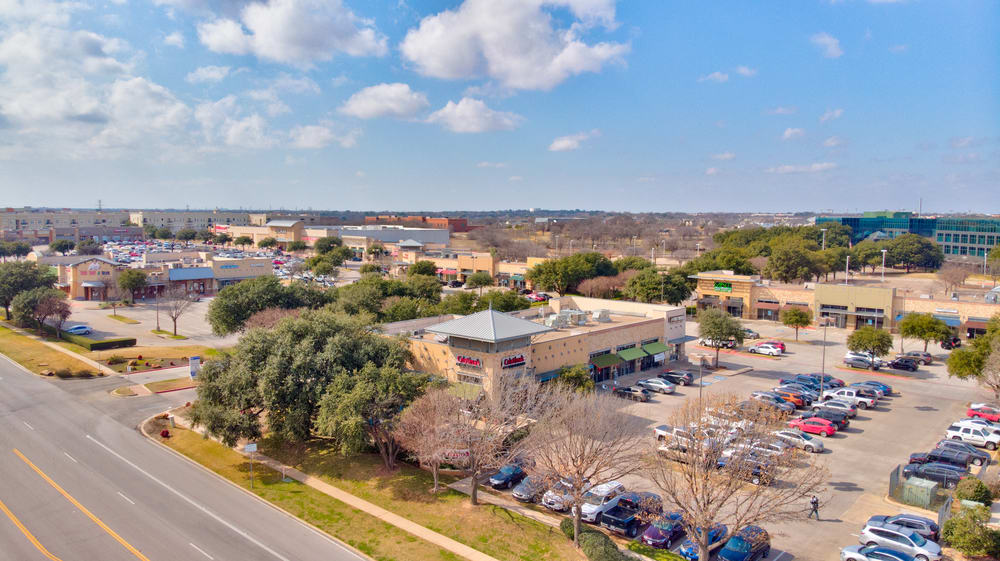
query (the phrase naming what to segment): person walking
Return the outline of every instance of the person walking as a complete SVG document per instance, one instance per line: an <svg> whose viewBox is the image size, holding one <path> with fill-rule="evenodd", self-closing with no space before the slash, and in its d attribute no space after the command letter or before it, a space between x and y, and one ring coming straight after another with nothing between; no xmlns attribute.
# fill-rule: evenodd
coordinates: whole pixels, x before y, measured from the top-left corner
<svg viewBox="0 0 1000 561"><path fill-rule="evenodd" d="M807 518L811 518L815 514L816 519L819 520L819 502L818 498L814 495L810 500L810 505L811 509L807 517Z"/></svg>

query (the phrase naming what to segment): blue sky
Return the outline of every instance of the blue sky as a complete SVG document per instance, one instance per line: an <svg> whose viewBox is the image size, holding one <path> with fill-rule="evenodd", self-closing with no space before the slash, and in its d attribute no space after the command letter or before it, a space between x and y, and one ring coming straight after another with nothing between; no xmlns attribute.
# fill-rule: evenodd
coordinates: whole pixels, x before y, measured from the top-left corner
<svg viewBox="0 0 1000 561"><path fill-rule="evenodd" d="M715 2L580 0L76 0L0 0L0 203L5 205L68 206L181 207L443 210L543 207L638 211L844 211L916 207L921 197L925 211L1000 212L1000 8L996 2L871 1Z"/></svg>

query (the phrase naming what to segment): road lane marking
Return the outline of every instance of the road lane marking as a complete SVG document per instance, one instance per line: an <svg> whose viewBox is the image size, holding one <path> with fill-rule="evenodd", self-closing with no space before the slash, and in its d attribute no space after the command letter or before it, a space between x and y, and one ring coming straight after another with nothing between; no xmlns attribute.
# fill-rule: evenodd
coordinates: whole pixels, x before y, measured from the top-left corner
<svg viewBox="0 0 1000 561"><path fill-rule="evenodd" d="M119 492L116 493L122 498L133 505L137 504L119 491Z"/></svg>
<svg viewBox="0 0 1000 561"><path fill-rule="evenodd" d="M240 529L217 515L206 507L196 502L182 493L161 480L157 478L103 443L94 439L89 433L86 437L109 453L116 457L183 500L225 526L245 539L269 553L282 561L291 561L258 540L249 535L246 531Z"/></svg>
<svg viewBox="0 0 1000 561"><path fill-rule="evenodd" d="M66 452L63 452L65 456L71 460L75 463L78 463L78 461Z"/></svg>
<svg viewBox="0 0 1000 561"><path fill-rule="evenodd" d="M772 561L780 561L780 559L784 556L786 552L782 552Z"/></svg>
<svg viewBox="0 0 1000 561"><path fill-rule="evenodd" d="M30 424L25 421L22 421L23 424L30 430L34 430L34 429Z"/></svg>
<svg viewBox="0 0 1000 561"><path fill-rule="evenodd" d="M0 508L29 541L37 549L51 561L61 561L61 559L50 553L6 506L1 500L0 502Z"/></svg>
<svg viewBox="0 0 1000 561"><path fill-rule="evenodd" d="M189 545L196 550L201 553L206 557L211 560L214 561L214 558L203 550L194 544L189 542Z"/></svg>
<svg viewBox="0 0 1000 561"><path fill-rule="evenodd" d="M142 553L126 541L87 509L53 480L41 470L19 451L16 448L12 451L41 477L83 513L136 557L142 561L150 561Z"/></svg>

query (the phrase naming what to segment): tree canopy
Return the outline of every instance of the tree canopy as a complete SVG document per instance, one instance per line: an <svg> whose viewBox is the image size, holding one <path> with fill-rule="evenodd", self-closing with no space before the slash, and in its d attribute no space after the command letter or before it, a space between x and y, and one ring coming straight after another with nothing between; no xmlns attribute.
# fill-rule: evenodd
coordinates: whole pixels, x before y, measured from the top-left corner
<svg viewBox="0 0 1000 561"><path fill-rule="evenodd" d="M134 302L136 293L147 286L148 282L146 273L139 269L125 269L119 274L118 281L118 286L122 292L130 294Z"/></svg>
<svg viewBox="0 0 1000 561"><path fill-rule="evenodd" d="M994 350L994 343L1000 342L1000 312L992 317L987 323L986 334L975 337L968 345L952 350L947 362L948 375L962 379L973 379L979 381L984 380L984 369Z"/></svg>
<svg viewBox="0 0 1000 561"><path fill-rule="evenodd" d="M799 329L811 325L812 315L810 311L797 308L790 308L781 313L781 320L784 325L793 328L795 331L796 340L798 340Z"/></svg>
<svg viewBox="0 0 1000 561"><path fill-rule="evenodd" d="M869 353L876 357L888 355L891 350L892 346L892 337L888 331L870 326L865 326L857 329L848 336L847 343L848 349L854 352L863 353Z"/></svg>
<svg viewBox="0 0 1000 561"><path fill-rule="evenodd" d="M18 293L10 304L14 322L23 327L35 327L41 332L46 320L54 316L60 324L71 315L70 309L66 299L66 294L60 290L49 287L40 286Z"/></svg>
<svg viewBox="0 0 1000 561"><path fill-rule="evenodd" d="M588 366L583 364L568 366L563 366L558 372L556 383L579 393L590 393L594 391L595 385L593 377Z"/></svg>
<svg viewBox="0 0 1000 561"><path fill-rule="evenodd" d="M247 319L255 313L268 308L278 308L289 309L307 306L318 307L326 303L326 294L296 281L286 287L274 276L264 276L243 281L223 288L211 302L207 314L207 318L215 334L221 336L242 330Z"/></svg>
<svg viewBox="0 0 1000 561"><path fill-rule="evenodd" d="M887 258L889 264L898 267L904 267L907 272L912 268L935 269L939 268L945 259L942 249L935 242L916 234L907 233L890 240L887 244L888 253Z"/></svg>
<svg viewBox="0 0 1000 561"><path fill-rule="evenodd" d="M715 359L717 364L720 348L726 341L735 340L738 344L742 344L745 334L741 324L738 320L722 310L714 308L705 308L698 314L697 319L699 326L699 334L701 338L710 342L716 351Z"/></svg>
<svg viewBox="0 0 1000 561"><path fill-rule="evenodd" d="M65 255L75 247L75 242L65 239L58 239L49 244L49 249L53 251L58 252Z"/></svg>
<svg viewBox="0 0 1000 561"><path fill-rule="evenodd" d="M273 237L266 237L257 242L257 247L264 249L276 247L278 245L278 241Z"/></svg>
<svg viewBox="0 0 1000 561"><path fill-rule="evenodd" d="M91 239L83 239L76 246L77 253L80 255L99 255L103 254L103 245Z"/></svg>
<svg viewBox="0 0 1000 561"><path fill-rule="evenodd" d="M46 268L40 268L35 262L6 262L0 264L0 302L3 306L7 316L10 316L10 306L13 299L20 293L37 288L51 288L56 281L56 276Z"/></svg>
<svg viewBox="0 0 1000 561"><path fill-rule="evenodd" d="M898 325L899 330L902 337L922 340L924 343L924 350L926 353L929 342L934 341L941 341L951 337L952 333L949 327L941 320L934 317L929 313L909 313L904 316Z"/></svg>
<svg viewBox="0 0 1000 561"><path fill-rule="evenodd" d="M317 254L324 254L329 252L335 248L344 246L341 237L331 236L333 237L322 237L315 240L313 247Z"/></svg>
<svg viewBox="0 0 1000 561"><path fill-rule="evenodd" d="M233 245L245 248L245 247L254 245L253 239L249 236L243 235L237 237L232 241Z"/></svg>
<svg viewBox="0 0 1000 561"><path fill-rule="evenodd" d="M407 276L411 277L417 275L436 276L437 272L437 267L434 262L427 260L418 260L407 268Z"/></svg>
<svg viewBox="0 0 1000 561"><path fill-rule="evenodd" d="M555 291L560 294L575 291L580 282L586 279L602 276L615 276L618 272L611 260L596 252L582 252L565 257L546 260L528 270L526 276L538 289Z"/></svg>
<svg viewBox="0 0 1000 561"><path fill-rule="evenodd" d="M195 229L185 228L178 231L176 235L176 239L183 241L189 241L193 240L197 237L198 233Z"/></svg>
<svg viewBox="0 0 1000 561"><path fill-rule="evenodd" d="M622 291L623 296L631 300L646 303L664 301L674 305L678 304L690 296L691 291L685 279L677 273L667 274L661 274L650 268L645 268L640 270L627 281Z"/></svg>

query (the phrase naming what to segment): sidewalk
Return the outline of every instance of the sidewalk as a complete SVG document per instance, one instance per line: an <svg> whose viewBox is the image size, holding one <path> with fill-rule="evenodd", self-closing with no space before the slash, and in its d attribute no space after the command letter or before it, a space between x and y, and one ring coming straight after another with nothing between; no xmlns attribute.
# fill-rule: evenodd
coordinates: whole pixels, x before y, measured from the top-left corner
<svg viewBox="0 0 1000 561"><path fill-rule="evenodd" d="M516 502L481 489L477 496L481 502L493 504L544 524L555 527L559 527L560 523L560 519L537 511L533 509L526 507ZM448 487L467 495L471 495L471 478L466 478L448 485Z"/></svg>
<svg viewBox="0 0 1000 561"><path fill-rule="evenodd" d="M374 504L348 493L319 479L260 454L256 453L253 458L268 467L351 506L413 535L471 561L498 561L497 559L411 521ZM199 428L190 427L184 419L175 416L174 420L178 425L203 434L205 432ZM235 448L238 453L248 457L241 449Z"/></svg>
<svg viewBox="0 0 1000 561"><path fill-rule="evenodd" d="M39 337L9 323L4 321L0 321L0 325L2 325L21 335L31 338L55 350L72 357L77 360L86 364L109 376L118 376L119 374L112 369L93 360L84 356L69 350L57 344L44 340Z"/></svg>

